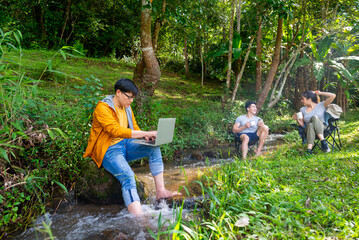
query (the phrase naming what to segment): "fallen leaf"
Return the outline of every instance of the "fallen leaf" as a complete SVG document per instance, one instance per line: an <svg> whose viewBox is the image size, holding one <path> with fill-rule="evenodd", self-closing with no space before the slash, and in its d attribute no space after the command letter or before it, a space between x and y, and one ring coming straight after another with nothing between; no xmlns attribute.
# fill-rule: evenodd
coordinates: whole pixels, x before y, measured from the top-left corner
<svg viewBox="0 0 359 240"><path fill-rule="evenodd" d="M249 217L247 216L242 216L241 218L236 221L235 226L240 227L244 227L249 225Z"/></svg>

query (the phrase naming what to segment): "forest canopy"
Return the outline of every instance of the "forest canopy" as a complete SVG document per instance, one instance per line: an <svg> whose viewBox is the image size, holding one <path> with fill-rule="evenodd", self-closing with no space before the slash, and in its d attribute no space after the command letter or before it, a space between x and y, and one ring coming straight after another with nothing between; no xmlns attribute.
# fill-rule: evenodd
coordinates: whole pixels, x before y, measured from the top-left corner
<svg viewBox="0 0 359 240"><path fill-rule="evenodd" d="M141 40L141 15L145 9L150 9L148 21L152 23L148 33L152 36L152 42L160 67L183 73L200 75L203 81L212 80L226 82L228 96L224 101L235 99L238 86L258 95L259 109L264 105L274 106L279 100L288 99L296 106L299 93L307 89L326 89L338 93L337 103L347 110L349 104L357 105L357 99L349 97L357 95L358 69L358 40L359 24L358 1L302 0L262 0L258 1L228 0L221 1L213 0L187 1L169 0L138 1L128 0L95 1L23 0L2 0L0 6L0 25L3 31L17 29L21 31L23 38L22 46L31 49L58 49L65 45L74 47L89 57L110 57L118 59L129 59L134 62L139 62L143 47ZM160 78L158 72L154 78Z"/></svg>

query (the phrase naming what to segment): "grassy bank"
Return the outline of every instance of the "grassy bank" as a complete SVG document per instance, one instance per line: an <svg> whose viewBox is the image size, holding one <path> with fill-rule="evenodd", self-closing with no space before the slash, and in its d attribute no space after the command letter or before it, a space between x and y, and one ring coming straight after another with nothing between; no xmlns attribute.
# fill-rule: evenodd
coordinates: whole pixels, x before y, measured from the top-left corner
<svg viewBox="0 0 359 240"><path fill-rule="evenodd" d="M179 239L355 239L359 238L359 153L357 149L359 142L359 129L358 112L354 112L348 120L340 124L344 149L326 154L319 152L313 155L307 156L299 140L295 143L288 143L273 153L247 161L237 160L231 164L223 166L219 169L208 170L200 183L203 187L203 193L206 198L203 209L197 211L194 216L187 220L180 219L167 229L172 234L178 234Z"/></svg>

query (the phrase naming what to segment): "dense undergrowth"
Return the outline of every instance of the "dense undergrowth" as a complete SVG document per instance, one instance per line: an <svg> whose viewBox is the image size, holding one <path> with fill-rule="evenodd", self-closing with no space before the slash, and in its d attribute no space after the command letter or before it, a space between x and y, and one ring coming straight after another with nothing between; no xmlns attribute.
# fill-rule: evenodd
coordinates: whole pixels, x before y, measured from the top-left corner
<svg viewBox="0 0 359 240"><path fill-rule="evenodd" d="M0 57L0 94L2 99L0 111L0 203L0 238L28 225L37 214L43 213L49 200L65 193L71 189L80 173L81 165L87 162L81 157L86 146L91 122L91 114L98 100L113 92L113 85L116 80L122 77L132 78L133 66L127 62L108 59L89 59L78 55L70 48L64 47L58 51L32 50L22 50L20 45L21 33L14 31L2 35ZM286 147L277 153L249 162L238 161L237 164L225 166L221 172L211 172L205 181L212 187L205 190L210 197L205 204L209 214L204 216L209 223L187 222L177 226L178 230L193 232L194 236L204 236L215 239L216 231L227 231L224 235L231 234L227 228L240 216L246 214L264 228L260 232L253 224L244 229L231 227L235 236L254 235L263 235L264 230L273 231L273 236L281 236L275 231L283 231L276 226L288 213L291 217L295 211L304 213L297 203L286 212L281 210L285 200L285 191L291 197L288 201L303 201L300 195L305 187L299 188L290 177L298 175L296 165L302 166L303 157L301 152L296 151L299 145ZM163 157L168 161L183 149L198 148L210 145L217 145L231 140L228 130L237 116L244 113L244 101L251 97L246 91L239 93L240 98L230 110L221 110L222 84L215 82L205 82L203 89L196 78L186 79L180 75L163 72L160 83L153 99L145 106L151 110L151 116L136 116L138 123L143 130L155 129L159 117L177 117L176 130L173 143L162 148ZM278 109L264 109L262 116L273 132L284 132L291 121L289 113L293 110L284 101ZM357 157L350 148L346 150L332 155L320 155L319 161L328 164L325 156L332 156L351 159L354 173L357 174ZM319 163L315 158L304 159L308 162L308 169ZM348 125L347 132L357 130L357 123L353 121L353 125ZM339 165L338 171L344 167L348 168L351 164ZM314 206L316 196L311 197ZM357 219L348 218L356 224ZM356 207L349 209L357 213ZM284 202L275 202L279 198ZM133 107L136 112L136 101ZM313 172L319 174L319 169Z"/></svg>

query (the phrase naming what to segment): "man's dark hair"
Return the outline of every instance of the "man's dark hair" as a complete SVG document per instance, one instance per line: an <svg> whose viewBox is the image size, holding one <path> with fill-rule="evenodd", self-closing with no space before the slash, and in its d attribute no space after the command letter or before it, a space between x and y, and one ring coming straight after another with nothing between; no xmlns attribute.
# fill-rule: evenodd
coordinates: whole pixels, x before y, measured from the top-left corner
<svg viewBox="0 0 359 240"><path fill-rule="evenodd" d="M122 78L116 82L114 86L115 92L115 94L117 90L120 90L122 92L130 92L135 96L137 96L138 92L138 89L135 84L132 80L126 78Z"/></svg>
<svg viewBox="0 0 359 240"><path fill-rule="evenodd" d="M248 108L252 105L250 104L255 104L256 106L256 102L254 101L248 101L247 103L246 101L245 108L248 113L247 107Z"/></svg>
<svg viewBox="0 0 359 240"><path fill-rule="evenodd" d="M308 91L303 92L301 95L307 99L311 99L313 101L311 102L318 103L318 98L317 94L312 91L306 90Z"/></svg>

